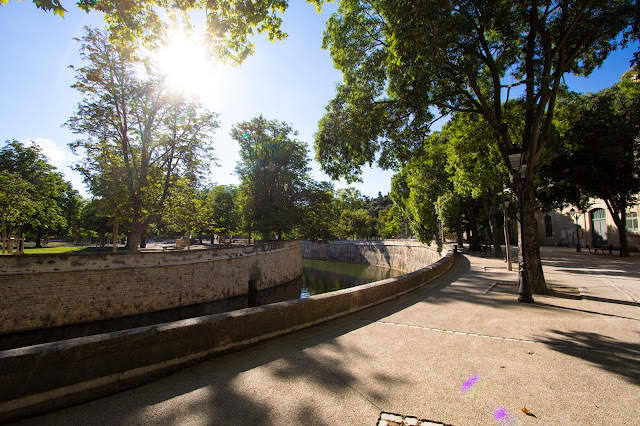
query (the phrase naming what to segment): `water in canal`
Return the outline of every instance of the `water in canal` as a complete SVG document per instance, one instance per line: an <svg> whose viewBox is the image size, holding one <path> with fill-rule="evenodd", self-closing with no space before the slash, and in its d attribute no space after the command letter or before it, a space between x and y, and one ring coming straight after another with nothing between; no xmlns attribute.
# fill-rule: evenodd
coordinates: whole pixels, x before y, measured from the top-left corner
<svg viewBox="0 0 640 426"><path fill-rule="evenodd" d="M303 269L302 286L300 298L304 298L314 295L352 287L397 276L403 274L400 271L363 264L329 261L307 259L303 259Z"/></svg>

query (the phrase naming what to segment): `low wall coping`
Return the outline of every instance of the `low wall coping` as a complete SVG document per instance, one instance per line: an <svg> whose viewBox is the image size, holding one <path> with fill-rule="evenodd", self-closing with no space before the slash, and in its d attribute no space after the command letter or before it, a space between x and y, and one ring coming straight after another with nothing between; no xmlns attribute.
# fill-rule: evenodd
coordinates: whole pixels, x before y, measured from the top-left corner
<svg viewBox="0 0 640 426"><path fill-rule="evenodd" d="M433 264L413 272L384 280L307 298L150 326L8 350L0 352L0 418L2 422L53 410L135 386L177 370L205 358L244 347L353 313L398 297L425 285L452 268L455 258L451 249Z"/></svg>
<svg viewBox="0 0 640 426"><path fill-rule="evenodd" d="M106 270L133 268L141 268L163 266L175 266L208 262L246 256L251 256L265 252L275 252L287 250L294 248L298 241L286 241L288 242L267 243L249 246L225 248L215 248L204 250L157 252L120 253L74 253L52 254L28 254L12 256L0 256L0 277L4 276L28 273L43 273L77 271Z"/></svg>

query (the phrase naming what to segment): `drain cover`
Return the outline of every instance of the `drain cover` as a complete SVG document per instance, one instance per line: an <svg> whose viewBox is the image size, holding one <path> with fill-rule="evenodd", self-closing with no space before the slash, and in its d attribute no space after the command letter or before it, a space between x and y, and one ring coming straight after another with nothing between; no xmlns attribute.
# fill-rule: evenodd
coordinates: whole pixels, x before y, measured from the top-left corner
<svg viewBox="0 0 640 426"><path fill-rule="evenodd" d="M398 414L393 413L381 412L380 416L377 423L377 426L416 426L439 425L452 426L444 423L430 420L420 419L416 417L410 416L406 416Z"/></svg>

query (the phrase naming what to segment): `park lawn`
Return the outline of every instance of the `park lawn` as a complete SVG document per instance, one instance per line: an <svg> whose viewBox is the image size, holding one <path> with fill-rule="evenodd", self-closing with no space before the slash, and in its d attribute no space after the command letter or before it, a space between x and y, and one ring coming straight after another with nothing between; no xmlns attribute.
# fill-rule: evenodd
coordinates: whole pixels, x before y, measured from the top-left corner
<svg viewBox="0 0 640 426"><path fill-rule="evenodd" d="M24 251L25 254L53 254L62 253L81 252L94 251L96 247L80 246L53 246L55 247L33 248L25 248Z"/></svg>

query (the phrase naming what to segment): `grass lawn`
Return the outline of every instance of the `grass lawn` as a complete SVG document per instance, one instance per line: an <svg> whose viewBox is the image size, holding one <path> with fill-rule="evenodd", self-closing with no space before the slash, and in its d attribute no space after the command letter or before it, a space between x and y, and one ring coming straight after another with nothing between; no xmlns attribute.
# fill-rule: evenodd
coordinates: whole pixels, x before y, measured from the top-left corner
<svg viewBox="0 0 640 426"><path fill-rule="evenodd" d="M77 253L109 252L113 252L111 247L107 247L101 250L99 247L91 246L55 246L49 245L49 246L42 248L25 247L24 252L26 254L47 254L70 253L74 252ZM126 248L122 247L118 247L118 251L126 251Z"/></svg>
<svg viewBox="0 0 640 426"><path fill-rule="evenodd" d="M62 253L79 252L83 252L96 251L96 247L78 246L51 246L53 247L35 248L25 248L25 254L49 254Z"/></svg>

